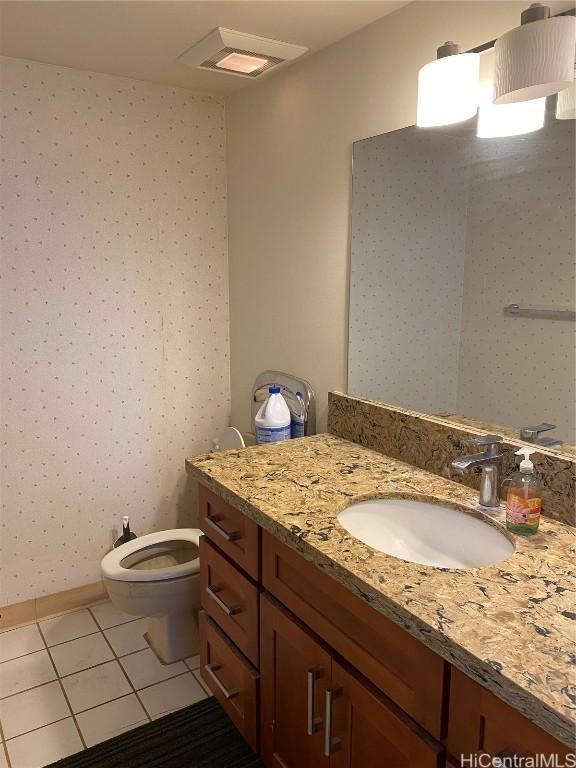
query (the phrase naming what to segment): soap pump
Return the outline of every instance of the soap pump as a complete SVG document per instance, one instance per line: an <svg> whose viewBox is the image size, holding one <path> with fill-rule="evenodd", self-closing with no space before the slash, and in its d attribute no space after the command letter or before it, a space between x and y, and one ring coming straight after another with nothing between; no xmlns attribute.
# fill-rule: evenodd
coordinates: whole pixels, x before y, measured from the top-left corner
<svg viewBox="0 0 576 768"><path fill-rule="evenodd" d="M529 457L536 451L528 446L517 450L515 454L524 457L520 462L518 471L513 474L509 481L506 504L506 521L507 529L514 533L524 535L533 535L538 529L541 511L541 493L540 484L534 474L534 466Z"/></svg>

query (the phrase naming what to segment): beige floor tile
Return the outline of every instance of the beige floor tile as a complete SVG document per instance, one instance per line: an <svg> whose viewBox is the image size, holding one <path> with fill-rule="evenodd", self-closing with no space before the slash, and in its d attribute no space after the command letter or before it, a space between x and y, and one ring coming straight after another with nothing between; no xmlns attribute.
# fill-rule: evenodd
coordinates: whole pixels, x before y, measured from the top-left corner
<svg viewBox="0 0 576 768"><path fill-rule="evenodd" d="M43 639L36 624L31 624L23 627L7 631L0 634L0 662L6 661L44 648L45 646Z"/></svg>
<svg viewBox="0 0 576 768"><path fill-rule="evenodd" d="M7 746L12 768L41 768L69 755L73 754L82 750L83 746L75 724L71 717L7 741Z"/></svg>
<svg viewBox="0 0 576 768"><path fill-rule="evenodd" d="M192 674L188 673L154 685L139 692L140 697L148 713L152 719L156 719L166 714L197 702L207 697L206 693Z"/></svg>
<svg viewBox="0 0 576 768"><path fill-rule="evenodd" d="M200 664L200 657L201 656L197 655L196 656L185 658L185 662L190 669L193 670L199 668Z"/></svg>
<svg viewBox="0 0 576 768"><path fill-rule="evenodd" d="M74 640L52 647L50 651L59 676L62 677L113 659L114 656L102 633L98 633Z"/></svg>
<svg viewBox="0 0 576 768"><path fill-rule="evenodd" d="M90 610L101 628L106 629L134 620L139 617L128 614L118 609L110 602L105 602L91 607Z"/></svg>
<svg viewBox="0 0 576 768"><path fill-rule="evenodd" d="M64 678L62 682L74 713L76 713L126 695L133 692L118 662L112 661L93 668L82 671Z"/></svg>
<svg viewBox="0 0 576 768"><path fill-rule="evenodd" d="M94 619L88 610L82 610L71 613L65 614L39 622L40 628L48 646L51 646L85 636L98 631L99 628Z"/></svg>
<svg viewBox="0 0 576 768"><path fill-rule="evenodd" d="M120 661L134 687L138 690L142 688L162 681L183 673L187 671L186 665L182 662L178 662L171 664L162 664L157 658L153 650L149 648L123 657Z"/></svg>
<svg viewBox="0 0 576 768"><path fill-rule="evenodd" d="M117 656L120 656L149 647L147 642L144 638L144 634L147 630L148 626L148 621L145 617L132 622L123 624L103 631Z"/></svg>
<svg viewBox="0 0 576 768"><path fill-rule="evenodd" d="M0 721L3 727L4 735L7 740L26 732L47 725L70 715L70 711L58 682L52 682L36 688L0 700Z"/></svg>
<svg viewBox="0 0 576 768"><path fill-rule="evenodd" d="M199 669L193 671L193 675L204 690L207 696L211 696L213 695L208 686L202 678L201 673Z"/></svg>
<svg viewBox="0 0 576 768"><path fill-rule="evenodd" d="M44 649L0 664L0 699L8 696L38 686L56 679L56 674L48 652Z"/></svg>
<svg viewBox="0 0 576 768"><path fill-rule="evenodd" d="M5 747L3 743L0 743L0 768L9 768L7 759L5 751Z"/></svg>
<svg viewBox="0 0 576 768"><path fill-rule="evenodd" d="M149 721L146 713L135 695L130 695L113 701L81 713L77 715L77 720L84 739L88 747L106 740Z"/></svg>

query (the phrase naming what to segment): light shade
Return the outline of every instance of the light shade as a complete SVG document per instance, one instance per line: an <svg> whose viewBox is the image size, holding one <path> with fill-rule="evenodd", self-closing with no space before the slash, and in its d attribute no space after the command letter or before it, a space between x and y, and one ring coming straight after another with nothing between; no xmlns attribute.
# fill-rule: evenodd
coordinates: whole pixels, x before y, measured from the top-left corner
<svg viewBox="0 0 576 768"><path fill-rule="evenodd" d="M556 119L576 119L576 81L573 80L571 85L566 89L558 93L556 109Z"/></svg>
<svg viewBox="0 0 576 768"><path fill-rule="evenodd" d="M251 73L265 66L269 62L266 58L235 52L227 55L215 63L215 67L241 73Z"/></svg>
<svg viewBox="0 0 576 768"><path fill-rule="evenodd" d="M533 132L542 128L545 122L546 102L545 97L528 101L508 104L497 104L487 103L480 106L478 118L477 133L477 138L498 138L515 136Z"/></svg>
<svg viewBox="0 0 576 768"><path fill-rule="evenodd" d="M446 56L429 63L419 70L418 83L417 124L420 128L447 125L461 122L474 116L477 110L479 101L479 81L480 59L478 53L466 53Z"/></svg>
<svg viewBox="0 0 576 768"><path fill-rule="evenodd" d="M569 16L558 16L524 24L508 32L498 39L495 44L495 64L494 103L505 104L539 98L554 94L569 86L573 78L576 35L576 18Z"/></svg>

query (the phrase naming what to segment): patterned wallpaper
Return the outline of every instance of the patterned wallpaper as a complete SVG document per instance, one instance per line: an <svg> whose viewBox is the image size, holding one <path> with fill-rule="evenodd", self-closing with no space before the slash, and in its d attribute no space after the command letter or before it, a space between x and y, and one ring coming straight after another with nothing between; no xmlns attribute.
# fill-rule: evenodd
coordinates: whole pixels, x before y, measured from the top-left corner
<svg viewBox="0 0 576 768"><path fill-rule="evenodd" d="M139 533L193 523L186 500L184 457L210 448L212 439L229 418L229 346L224 125L223 105L211 97L169 87L12 59L1 60L1 327L2 494L0 604L7 604L98 580L100 560L124 514L130 514L133 528Z"/></svg>

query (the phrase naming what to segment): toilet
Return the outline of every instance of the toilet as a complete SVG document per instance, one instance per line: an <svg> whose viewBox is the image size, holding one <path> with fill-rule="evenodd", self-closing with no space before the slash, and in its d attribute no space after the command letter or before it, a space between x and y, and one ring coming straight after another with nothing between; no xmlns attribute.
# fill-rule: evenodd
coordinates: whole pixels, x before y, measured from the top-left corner
<svg viewBox="0 0 576 768"><path fill-rule="evenodd" d="M168 530L147 534L120 545L104 556L101 562L102 578L112 603L119 609L129 614L149 617L148 631L145 636L149 644L162 663L169 664L198 653L198 612L200 605L199 580L200 576L199 539L202 533L199 529L183 528Z"/></svg>
<svg viewBox="0 0 576 768"><path fill-rule="evenodd" d="M131 615L150 617L146 639L160 661L169 664L197 654L199 650L198 625L198 613L200 606L200 572L199 541L202 531L194 528L182 528L150 533L121 544L105 555L101 562L102 579L112 603L119 609ZM214 451L245 448L244 437L234 427L226 427L214 442Z"/></svg>

